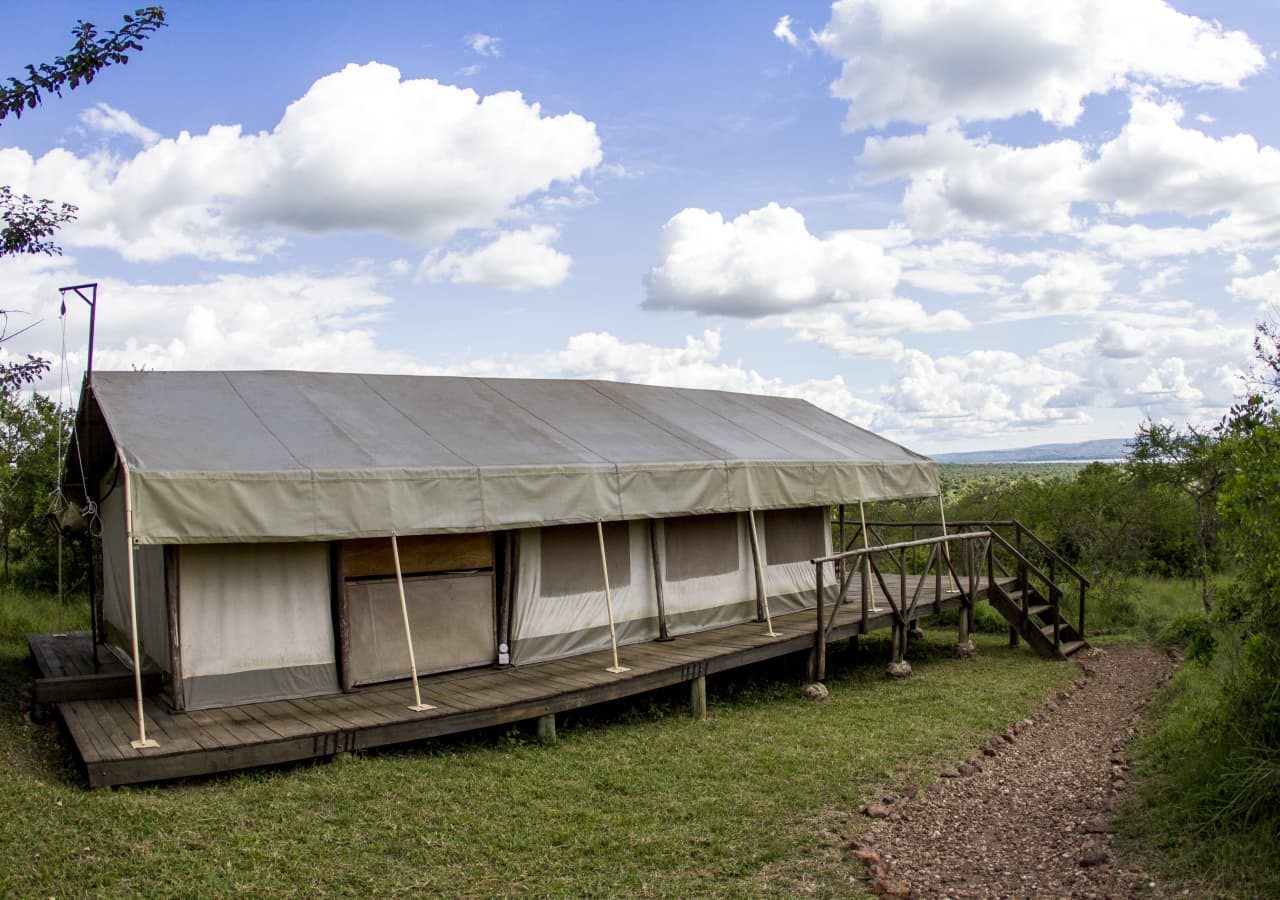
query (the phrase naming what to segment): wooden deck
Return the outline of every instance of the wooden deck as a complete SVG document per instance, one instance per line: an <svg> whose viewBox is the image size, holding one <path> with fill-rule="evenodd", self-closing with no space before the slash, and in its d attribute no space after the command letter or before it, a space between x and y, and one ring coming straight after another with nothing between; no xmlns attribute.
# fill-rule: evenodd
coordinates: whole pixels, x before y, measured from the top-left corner
<svg viewBox="0 0 1280 900"><path fill-rule="evenodd" d="M56 703L92 787L156 781L315 758L451 734L540 717L641 693L814 648L816 613L808 610L773 617L776 638L769 637L763 624L754 622L620 648L621 663L630 670L617 675L606 671L612 660L607 650L526 666L482 668L422 677L422 700L437 708L422 712L411 711L412 687L407 680L316 698L268 702L202 711L174 712L160 695L145 699L147 730L159 746L138 751L129 742L138 735L132 691L114 698L65 700ZM92 649L86 633L67 638L32 636L33 655L44 679L80 674ZM854 585L829 634L831 642L891 626L893 614L883 602L862 621L858 589ZM935 579L927 578L916 611L922 617L960 606L959 592L934 593ZM99 656L117 668L111 672L118 678L124 667L103 651ZM914 591L920 576L909 576L909 590Z"/></svg>

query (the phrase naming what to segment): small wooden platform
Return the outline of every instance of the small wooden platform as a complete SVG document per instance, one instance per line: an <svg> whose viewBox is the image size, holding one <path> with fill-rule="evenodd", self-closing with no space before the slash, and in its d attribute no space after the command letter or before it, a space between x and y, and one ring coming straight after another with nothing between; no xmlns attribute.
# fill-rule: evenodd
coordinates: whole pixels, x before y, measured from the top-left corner
<svg viewBox="0 0 1280 900"><path fill-rule="evenodd" d="M104 699L135 696L133 672L123 664L106 648L100 647L97 661L93 657L91 632L80 632L28 635L28 643L32 656L42 674L34 683L33 697L34 703L46 705L75 700ZM143 693L148 696L160 693L163 688L162 677L159 672L143 670Z"/></svg>
<svg viewBox="0 0 1280 900"><path fill-rule="evenodd" d="M748 623L620 648L621 663L629 672L609 674L610 652L600 651L548 662L513 667L472 669L421 678L422 700L437 707L421 713L409 710L413 690L407 680L322 697L261 703L201 711L174 712L160 696L148 696L144 704L148 734L159 746L138 751L129 744L137 735L134 698L62 700L56 704L85 769L91 788L179 778L315 758L452 734L544 716L638 694L813 648L816 626L815 612L808 610L773 617L777 638L768 637L763 623ZM32 651L44 679L65 676L92 654L87 634L81 633L71 640L31 636ZM883 603L863 620L855 585L830 630L830 642L892 626L892 612ZM916 615L926 616L961 606L960 593L950 591L934 597L934 579L925 579ZM909 590L921 579L909 576Z"/></svg>

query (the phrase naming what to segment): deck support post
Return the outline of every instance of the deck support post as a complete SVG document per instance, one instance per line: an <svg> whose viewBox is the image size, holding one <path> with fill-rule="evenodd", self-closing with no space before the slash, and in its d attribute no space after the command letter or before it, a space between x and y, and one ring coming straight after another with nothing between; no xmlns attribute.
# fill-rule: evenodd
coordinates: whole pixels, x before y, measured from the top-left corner
<svg viewBox="0 0 1280 900"><path fill-rule="evenodd" d="M819 562L815 564L816 604L815 608L817 620L815 635L814 658L814 676L812 680L816 682L821 682L825 680L826 670L826 637L824 601L823 592L823 564ZM831 616L835 615L834 607Z"/></svg>
<svg viewBox="0 0 1280 900"><path fill-rule="evenodd" d="M966 542L965 559L968 576L968 592L958 611L958 637L955 652L959 658L970 658L976 653L976 646L971 637L974 624L973 620L975 603L974 598L976 594L978 579L976 570L974 549L971 542Z"/></svg>
<svg viewBox="0 0 1280 900"><path fill-rule="evenodd" d="M122 450L118 450L118 458L123 480L123 499L126 533L127 558L126 571L130 617L132 659L136 704L136 712L139 736L130 743L134 749L153 748L159 746L156 741L147 737L145 720L137 613L135 559L136 547L134 538L131 488L128 466Z"/></svg>
<svg viewBox="0 0 1280 900"><path fill-rule="evenodd" d="M970 616L972 609L972 605L962 605L958 611L958 618L959 622L957 643L955 649L956 656L962 658L972 657L976 651L976 647L971 637L971 629Z"/></svg>
<svg viewBox="0 0 1280 900"><path fill-rule="evenodd" d="M541 716L537 719L537 738L540 743L547 745L555 744L557 742L556 719L554 713Z"/></svg>
<svg viewBox="0 0 1280 900"><path fill-rule="evenodd" d="M606 601L613 665L605 670L611 673L618 674L628 672L629 668L620 666L617 646L616 629L612 601L612 596L607 567L607 559L602 520L597 520L597 528L601 567Z"/></svg>
<svg viewBox="0 0 1280 900"><path fill-rule="evenodd" d="M875 608L874 595L874 589L871 578L870 563L870 558L869 554L860 558L861 574L861 614L860 633L867 633L867 621L869 612ZM862 500L859 500L859 510L861 530L863 538L863 550L869 550L869 538L867 529L864 504Z"/></svg>
<svg viewBox="0 0 1280 900"><path fill-rule="evenodd" d="M413 685L414 703L407 708L418 713L436 708L422 702L418 675L403 580L396 533L392 532L391 540L396 579L402 613L409 659L411 677Z"/></svg>
<svg viewBox="0 0 1280 900"><path fill-rule="evenodd" d="M900 679L908 677L913 673L909 662L905 658L905 654L907 639L907 629L905 624L895 621L892 627L892 639L893 657L886 669L886 675L892 678Z"/></svg>
<svg viewBox="0 0 1280 900"><path fill-rule="evenodd" d="M691 714L695 720L704 721L708 718L706 691L706 675L699 675L690 681L690 692Z"/></svg>

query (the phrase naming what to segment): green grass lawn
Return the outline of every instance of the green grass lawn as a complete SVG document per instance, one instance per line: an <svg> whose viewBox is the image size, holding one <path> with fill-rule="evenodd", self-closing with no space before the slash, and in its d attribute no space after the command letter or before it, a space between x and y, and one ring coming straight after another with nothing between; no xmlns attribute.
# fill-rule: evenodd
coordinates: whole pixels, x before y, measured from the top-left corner
<svg viewBox="0 0 1280 900"><path fill-rule="evenodd" d="M0 896L109 895L348 894L757 895L783 893L850 894L860 869L843 859L828 828L852 831L861 826L856 806L884 790L927 781L943 765L968 755L986 737L1029 713L1073 676L1076 668L1005 648L1002 635L979 635L980 656L965 662L948 657L954 634L938 631L913 650L914 678L893 684L882 675L888 643L866 639L856 656L833 647L828 702L801 699L803 660L791 659L709 679L710 722L687 717L687 692L674 690L561 718L561 742L544 748L520 728L316 763L150 787L88 792L55 728L28 725L18 713L17 693L31 676L25 643L27 630L49 630L57 615L50 600L0 594Z"/></svg>

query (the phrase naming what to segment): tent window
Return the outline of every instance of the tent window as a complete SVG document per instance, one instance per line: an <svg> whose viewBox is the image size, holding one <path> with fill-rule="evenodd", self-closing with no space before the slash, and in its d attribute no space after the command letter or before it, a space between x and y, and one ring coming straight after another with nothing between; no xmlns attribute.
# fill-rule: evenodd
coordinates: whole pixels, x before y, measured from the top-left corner
<svg viewBox="0 0 1280 900"><path fill-rule="evenodd" d="M541 596L552 597L604 591L600 565L599 541L596 524L544 527L541 532ZM604 524L604 534L610 586L615 589L630 585L630 525L624 521Z"/></svg>
<svg viewBox="0 0 1280 900"><path fill-rule="evenodd" d="M698 577L718 575L737 571L739 567L738 517L735 513L703 516L670 518L664 521L665 543L665 578L675 581Z"/></svg>
<svg viewBox="0 0 1280 900"><path fill-rule="evenodd" d="M805 561L824 555L826 551L823 529L827 526L827 510L823 507L766 511L763 515L764 549L766 561L771 565Z"/></svg>

